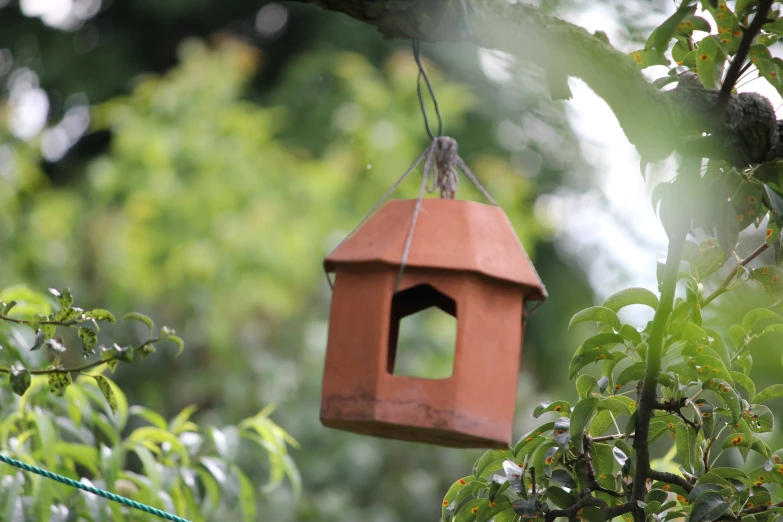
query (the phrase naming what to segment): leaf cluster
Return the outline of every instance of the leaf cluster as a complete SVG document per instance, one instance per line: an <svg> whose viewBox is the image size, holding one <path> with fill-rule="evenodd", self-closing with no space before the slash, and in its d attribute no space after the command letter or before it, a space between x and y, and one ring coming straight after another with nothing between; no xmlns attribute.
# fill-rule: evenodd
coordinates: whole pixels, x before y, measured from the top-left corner
<svg viewBox="0 0 783 522"><path fill-rule="evenodd" d="M6 455L195 521L203 521L222 516L248 521L257 520L258 472L248 475L241 465L243 459L261 453L267 456L269 480L264 490L269 491L288 479L298 493L302 481L287 449L298 446L296 441L270 419L271 406L233 426L202 428L191 419L197 408L189 405L169 420L147 407L129 406L124 392L104 373L107 368L114 371L120 362L129 363L137 356L144 357L154 352L155 343L169 341L181 348L185 345L172 329L163 326L157 336L151 318L133 311L121 319L139 324L147 335L144 341L124 346L99 344L98 335L108 333L100 327L117 322L112 313L102 309L84 310L75 306L70 290L49 290L55 301L19 285L0 292L0 357L13 363L0 371L8 375L8 382L0 388L0 449ZM7 466L0 469L0 520L61 521L71 520L104 521L139 520L140 514L118 504ZM80 356L94 360L80 365L65 367L70 339L81 344Z"/></svg>

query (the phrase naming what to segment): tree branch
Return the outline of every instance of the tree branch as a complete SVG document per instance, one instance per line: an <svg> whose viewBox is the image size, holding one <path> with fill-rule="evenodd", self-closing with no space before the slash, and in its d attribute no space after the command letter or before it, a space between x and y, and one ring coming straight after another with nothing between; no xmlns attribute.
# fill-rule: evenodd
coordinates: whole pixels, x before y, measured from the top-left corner
<svg viewBox="0 0 783 522"><path fill-rule="evenodd" d="M588 480L588 488L592 491L599 491L615 497L625 497L624 493L619 492L603 487L598 483L592 463L592 457L591 453L592 443L592 439L587 435L583 435L583 452L586 468Z"/></svg>
<svg viewBox="0 0 783 522"><path fill-rule="evenodd" d="M753 41L760 31L762 27L767 21L767 16L774 0L760 0L758 4L756 15L748 28L743 30L743 36L741 40L736 53L725 76L719 95L717 106L718 111L721 113L725 110L735 85L741 74L744 63Z"/></svg>
<svg viewBox="0 0 783 522"><path fill-rule="evenodd" d="M685 423L698 432L700 426L692 420L688 418L679 410L687 404L685 404L686 398L679 399L681 400L672 399L665 403L655 402L654 409L661 410L678 415Z"/></svg>
<svg viewBox="0 0 783 522"><path fill-rule="evenodd" d="M667 324L672 311L677 278L685 240L690 222L677 224L678 229L671 234L662 284L660 300L654 316L648 343L645 373L639 396L634 444L636 452L636 465L630 502L632 503L636 522L644 522L645 516L643 509L637 506L638 501L643 501L646 493L646 482L650 470L649 427L653 411L657 402L657 388ZM680 175L692 175L691 167L695 167L695 175L699 173L698 165L692 165L690 160L687 165L683 165Z"/></svg>
<svg viewBox="0 0 783 522"><path fill-rule="evenodd" d="M672 473L654 470L655 469L650 469L647 474L647 477L656 481L677 485L689 492L693 489L693 486L684 478Z"/></svg>
<svg viewBox="0 0 783 522"><path fill-rule="evenodd" d="M758 247L750 254L745 258L740 261L721 283L709 296L705 298L701 305L703 307L707 306L707 305L726 291L728 286L736 275L740 267L745 266L761 254L768 249L769 245L765 243Z"/></svg>
<svg viewBox="0 0 783 522"><path fill-rule="evenodd" d="M600 508L606 520L610 520L615 517L632 511L632 504L629 502L616 506L610 506L602 500L587 494L574 504L568 508L564 509L551 510L545 513L544 522L552 522L557 518L566 518L570 519L576 516L579 510L588 506L594 506Z"/></svg>
<svg viewBox="0 0 783 522"><path fill-rule="evenodd" d="M520 2L513 3L500 0L465 0L469 17L468 23L458 0L404 1L400 0L295 0L320 6L329 10L343 13L376 26L385 36L417 39L428 42L471 41L478 46L507 52L522 60L539 66L548 74L580 78L610 106L630 141L649 162L664 159L674 148L677 139L671 131L675 126L676 113L666 96L645 79L638 67L628 55L615 49L606 41L573 24L545 14L537 7Z"/></svg>

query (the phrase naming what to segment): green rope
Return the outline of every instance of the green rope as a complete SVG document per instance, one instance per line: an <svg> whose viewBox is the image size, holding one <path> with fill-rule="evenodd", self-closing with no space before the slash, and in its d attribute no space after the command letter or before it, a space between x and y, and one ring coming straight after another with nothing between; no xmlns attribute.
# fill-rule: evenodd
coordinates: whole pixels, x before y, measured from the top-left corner
<svg viewBox="0 0 783 522"><path fill-rule="evenodd" d="M104 490L99 489L71 479L8 457L4 455L0 454L0 461L23 470L34 473L61 483L93 494L124 505L131 508L154 515L160 518L176 522L190 522L187 520L144 504L139 503L129 499Z"/></svg>

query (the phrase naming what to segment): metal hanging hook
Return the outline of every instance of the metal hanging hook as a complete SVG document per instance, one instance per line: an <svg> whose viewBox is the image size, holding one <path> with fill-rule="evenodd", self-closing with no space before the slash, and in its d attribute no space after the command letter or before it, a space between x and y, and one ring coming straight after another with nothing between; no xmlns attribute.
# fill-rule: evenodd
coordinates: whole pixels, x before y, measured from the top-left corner
<svg viewBox="0 0 783 522"><path fill-rule="evenodd" d="M436 137L431 130L422 92L422 85L421 80L424 78L433 104L438 121L438 130L437 137L443 136L443 122L434 90L421 60L420 51L420 41L416 39L412 40L413 55L419 70L417 81L417 93L419 102L425 125L425 129L429 137L433 139Z"/></svg>

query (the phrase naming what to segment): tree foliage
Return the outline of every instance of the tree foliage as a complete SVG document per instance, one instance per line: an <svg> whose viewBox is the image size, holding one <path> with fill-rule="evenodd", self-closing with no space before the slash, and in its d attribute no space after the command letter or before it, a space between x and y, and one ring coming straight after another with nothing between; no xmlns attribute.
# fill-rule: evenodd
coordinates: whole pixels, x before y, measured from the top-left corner
<svg viewBox="0 0 783 522"><path fill-rule="evenodd" d="M593 323L598 329L577 348L569 367L580 398L573 406L565 401L544 402L535 408L534 417L546 415L550 420L522 437L512 448L487 452L475 463L472 475L458 479L443 498L443 520L466 521L573 518L592 522L618 518L656 521L683 518L692 522L748 519L771 522L782 513L783 462L779 451L771 448L763 435L773 432L774 416L766 402L783 396L783 388L779 383L760 390L750 375L755 355L779 349L783 322L780 243L781 233L779 161L766 156L732 164L713 157L701 171L703 152L685 156L675 180L657 187L653 198L670 239L667 260L659 269L659 297L644 289L631 288L614 294L601 305L582 310L573 317L570 324ZM657 85L673 80L701 97L706 87L721 86L706 98L705 118L720 118L731 111L727 106L740 71L752 70L778 88L781 63L766 48L778 39L778 12L770 10L771 2L737 2L733 10L722 0L701 3L705 16L712 17L718 32L696 39L693 32L709 32L709 21L696 15L697 2L686 1L651 34L644 49L630 54L639 66L670 65L669 51L677 63ZM769 306L748 311L739 323L729 326L727 339L705 311L716 298L749 283L768 296ZM724 269L736 248L738 233L752 224L765 230L763 243L729 270ZM645 325L625 324L616 312L632 304L655 309L654 319ZM763 123L733 147L767 146L770 138ZM746 266L771 246L776 252L774 264L751 269ZM665 441L671 449L666 458L652 461L651 451ZM744 469L725 465L727 454L736 453L745 464ZM722 139L714 128L703 139ZM678 285L685 295L674 297ZM724 62L730 61L724 77Z"/></svg>
<svg viewBox="0 0 783 522"><path fill-rule="evenodd" d="M116 342L106 346L98 341L107 338L106 325L117 323L114 315L106 309L84 310L76 306L70 290L50 290L57 303L53 308L48 298L19 285L0 291L0 343L3 363L12 365L0 368L7 378L0 389L0 445L4 455L194 520L208 520L218 516L234 516L247 521L257 520L256 489L238 462L240 441L251 442L271 460L271 481L267 487L275 487L286 477L298 488L300 479L287 450L298 443L268 418L271 407L234 426L202 428L190 419L197 408L189 406L170 419L142 406L130 406L123 391L104 373L122 370L137 357L153 355L156 343L171 342L181 351L184 341L165 326L155 335L151 318L133 311L122 318L142 324L143 342L122 346ZM120 505L5 465L0 472L3 490L0 506L3 520L70 521L138 520L141 515ZM68 364L80 358L91 360L82 364ZM71 348L79 343L78 355Z"/></svg>

